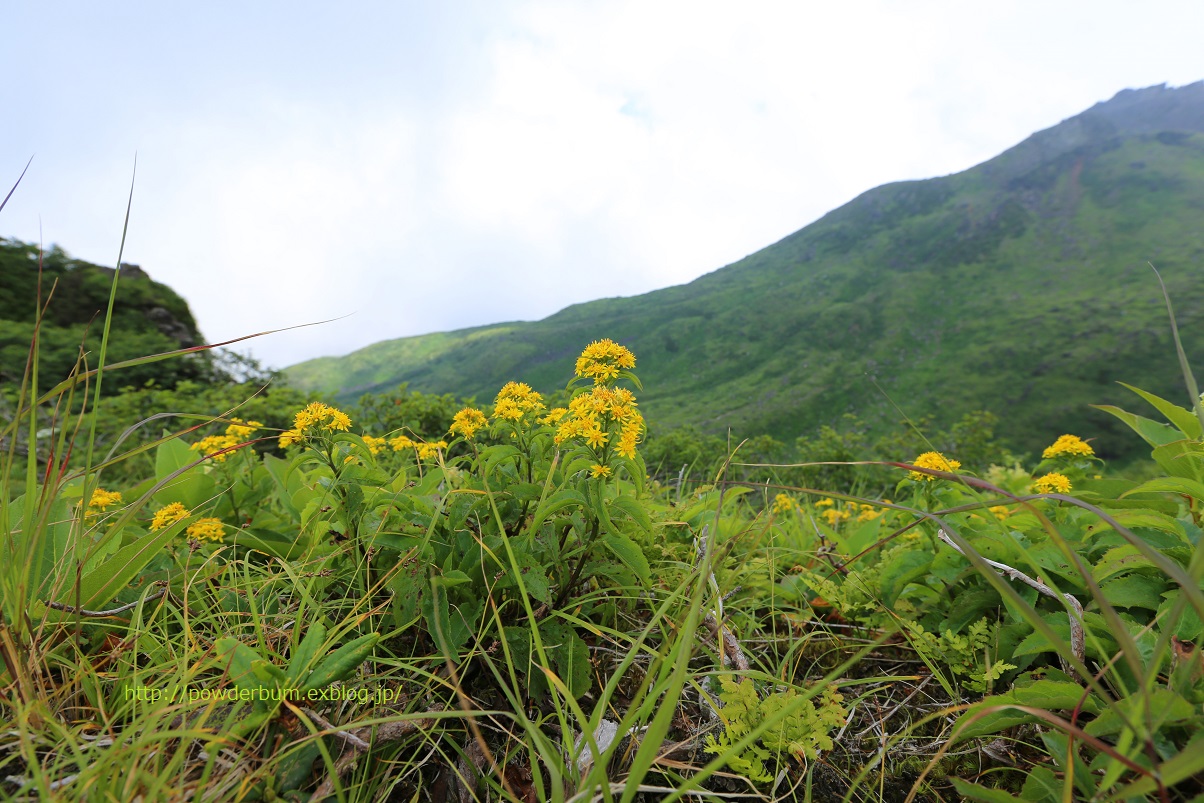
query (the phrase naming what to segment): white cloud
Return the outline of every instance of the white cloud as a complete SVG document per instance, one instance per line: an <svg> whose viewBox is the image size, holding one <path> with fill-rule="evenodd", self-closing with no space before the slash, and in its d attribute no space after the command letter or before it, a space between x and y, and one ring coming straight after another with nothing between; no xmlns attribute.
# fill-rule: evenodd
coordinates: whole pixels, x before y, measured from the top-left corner
<svg viewBox="0 0 1204 803"><path fill-rule="evenodd" d="M1193 34L1204 21L1204 6L1168 2L1134 20L1126 3L972 4L930 0L916 3L516 3L442 15L384 3L360 16L295 14L287 6L257 5L243 27L223 26L235 7L192 10L187 25L163 12L123 20L115 41L104 40L101 17L59 15L60 60L5 91L7 107L30 109L0 136L5 169L15 176L29 151L40 152L34 168L0 222L1 231L32 239L40 213L47 238L81 257L109 264L115 259L133 151L141 152L127 258L185 294L211 340L355 312L348 320L252 342L252 351L276 365L347 351L386 338L499 321L543 317L571 303L685 282L775 241L874 185L962 170L1126 87L1200 79ZM12 75L32 54L19 43L0 67ZM31 3L27 23L48 23Z"/></svg>

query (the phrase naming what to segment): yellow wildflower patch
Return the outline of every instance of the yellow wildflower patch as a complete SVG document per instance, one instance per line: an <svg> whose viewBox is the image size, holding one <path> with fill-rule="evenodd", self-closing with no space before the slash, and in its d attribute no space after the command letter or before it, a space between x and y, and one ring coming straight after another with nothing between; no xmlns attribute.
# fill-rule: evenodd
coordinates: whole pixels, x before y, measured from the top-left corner
<svg viewBox="0 0 1204 803"><path fill-rule="evenodd" d="M471 407L465 407L456 413L449 431L452 434L458 434L469 440L473 439L476 432L487 426L488 421L483 412Z"/></svg>
<svg viewBox="0 0 1204 803"><path fill-rule="evenodd" d="M221 520L217 518L201 518L188 527L186 531L187 535L198 540L204 540L221 541L224 536L224 526Z"/></svg>
<svg viewBox="0 0 1204 803"><path fill-rule="evenodd" d="M1052 472L1035 480L1033 486L1038 493L1068 493L1072 487L1070 480L1063 474L1056 472Z"/></svg>
<svg viewBox="0 0 1204 803"><path fill-rule="evenodd" d="M1043 453L1043 459L1050 459L1065 456L1094 456L1094 449L1086 442L1073 434L1063 434L1053 444L1045 449Z"/></svg>
<svg viewBox="0 0 1204 803"><path fill-rule="evenodd" d="M961 466L959 461L946 458L940 452L931 451L922 454L915 459L914 465L918 467L947 472L953 472ZM916 481L931 481L938 478L925 473L916 471L909 471L909 478Z"/></svg>
<svg viewBox="0 0 1204 803"><path fill-rule="evenodd" d="M772 510L773 513L778 514L788 513L796 507L796 503L791 497L786 494L777 494L774 499Z"/></svg>
<svg viewBox="0 0 1204 803"><path fill-rule="evenodd" d="M370 453L374 456L380 453L389 443L388 439L381 437L377 437L365 434L362 438Z"/></svg>
<svg viewBox="0 0 1204 803"><path fill-rule="evenodd" d="M987 509L992 514L1001 521L1005 520L1010 516L1011 510L1005 506L993 506Z"/></svg>
<svg viewBox="0 0 1204 803"><path fill-rule="evenodd" d="M150 526L151 531L157 531L191 515L191 512L181 502L174 502L165 506L156 512L153 517Z"/></svg>
<svg viewBox="0 0 1204 803"><path fill-rule="evenodd" d="M120 492L114 492L106 491L101 488L97 488L93 492L88 505L88 515L95 515L114 505L122 504L122 496Z"/></svg>
<svg viewBox="0 0 1204 803"><path fill-rule="evenodd" d="M596 384L602 384L617 378L621 370L632 370L635 365L635 356L631 351L609 339L605 339L588 344L576 362L575 370L576 376L593 379Z"/></svg>

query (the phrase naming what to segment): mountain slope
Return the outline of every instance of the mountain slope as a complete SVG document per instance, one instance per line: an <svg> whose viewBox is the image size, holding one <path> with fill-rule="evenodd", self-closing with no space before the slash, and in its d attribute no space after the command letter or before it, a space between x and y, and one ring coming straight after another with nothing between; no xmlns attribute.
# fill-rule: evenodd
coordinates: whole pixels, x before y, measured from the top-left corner
<svg viewBox="0 0 1204 803"><path fill-rule="evenodd" d="M899 417L882 391L910 415L933 413L946 422L971 409L989 408L1005 419L1001 434L1018 448L1033 449L1066 430L1099 435L1103 454L1123 454L1132 441L1087 404L1129 400L1114 383L1123 380L1179 400L1183 395L1158 286L1146 262L1154 262L1168 282L1191 357L1204 366L1204 342L1190 342L1204 311L1204 86L1203 82L1175 89L1128 90L964 173L877 187L770 247L685 285L637 296L577 304L539 322L503 324L377 343L345 357L315 359L286 370L296 386L335 393L345 399L408 381L413 389L489 397L505 381L520 378L546 391L564 385L575 354L590 340L608 336L633 348L647 389L641 398L651 421L662 424L695 423L709 430L794 436L853 411L874 424Z"/></svg>

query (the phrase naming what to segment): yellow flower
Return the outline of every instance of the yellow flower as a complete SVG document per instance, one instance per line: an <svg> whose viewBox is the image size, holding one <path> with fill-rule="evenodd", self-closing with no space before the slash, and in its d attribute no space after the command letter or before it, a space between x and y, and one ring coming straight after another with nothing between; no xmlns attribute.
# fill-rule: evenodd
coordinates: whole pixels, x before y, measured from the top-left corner
<svg viewBox="0 0 1204 803"><path fill-rule="evenodd" d="M1034 487L1038 493L1068 493L1071 489L1071 484L1069 480L1065 475L1056 472L1052 472L1034 480Z"/></svg>
<svg viewBox="0 0 1204 803"><path fill-rule="evenodd" d="M122 503L122 496L120 492L112 492L106 491L98 487L93 492L88 505L88 515L96 515L97 513L105 511L108 507Z"/></svg>
<svg viewBox="0 0 1204 803"><path fill-rule="evenodd" d="M876 508L872 505L862 503L859 507L859 513L857 517L857 522L862 522L871 521L881 516L883 511Z"/></svg>
<svg viewBox="0 0 1204 803"><path fill-rule="evenodd" d="M988 509L989 512L993 514L1001 521L1005 520L1010 516L1011 510L1005 506L993 506Z"/></svg>
<svg viewBox="0 0 1204 803"><path fill-rule="evenodd" d="M583 434L588 444L593 448L599 448L605 445L608 437L606 433L596 426L584 432Z"/></svg>
<svg viewBox="0 0 1204 803"><path fill-rule="evenodd" d="M228 435L212 435L190 445L190 450L199 451L207 457L211 457L214 462L224 462L230 453L222 451L239 444L239 440L235 437Z"/></svg>
<svg viewBox="0 0 1204 803"><path fill-rule="evenodd" d="M427 460L436 457L439 450L447 447L449 445L444 441L441 440L433 443L415 443L415 449L419 460Z"/></svg>
<svg viewBox="0 0 1204 803"><path fill-rule="evenodd" d="M388 443L387 439L382 437L376 437L364 434L362 439L368 448L371 455L378 455Z"/></svg>
<svg viewBox="0 0 1204 803"><path fill-rule="evenodd" d="M1063 434L1053 444L1045 449L1043 453L1043 459L1050 459L1066 455L1071 456L1094 456L1094 450L1090 445L1075 435Z"/></svg>
<svg viewBox="0 0 1204 803"><path fill-rule="evenodd" d="M412 439L405 435L399 435L389 440L389 444L394 451L399 452L414 447L415 443Z"/></svg>
<svg viewBox="0 0 1204 803"><path fill-rule="evenodd" d="M244 421L238 418L230 418L231 423L226 430L226 435L238 440L244 439L248 437L257 430L263 426L261 422L255 421Z"/></svg>
<svg viewBox="0 0 1204 803"><path fill-rule="evenodd" d="M282 449L294 444L302 441L304 437L301 431L293 428L282 433L279 437L279 447Z"/></svg>
<svg viewBox="0 0 1204 803"><path fill-rule="evenodd" d="M914 460L914 465L918 467L947 472L952 472L961 467L960 462L946 458L938 452L925 452ZM918 481L931 481L937 479L931 475L916 471L912 471L908 473L910 479Z"/></svg>
<svg viewBox="0 0 1204 803"><path fill-rule="evenodd" d="M469 407L465 407L455 414L449 432L453 434L460 434L466 439L471 440L477 431L487 426L487 419L482 411Z"/></svg>
<svg viewBox="0 0 1204 803"><path fill-rule="evenodd" d="M332 431L336 430L345 431L349 429L351 425L350 418L344 413L335 408L319 402L313 402L295 415L294 428L298 431L303 433L309 429L324 428Z"/></svg>
<svg viewBox="0 0 1204 803"><path fill-rule="evenodd" d="M525 413L543 411L542 395L534 391L526 383L514 382L508 382L498 393L495 400L495 418L505 418L511 420L519 420ZM501 411L507 412L504 416Z"/></svg>
<svg viewBox="0 0 1204 803"><path fill-rule="evenodd" d="M772 512L776 514L787 513L794 509L796 505L794 501L789 495L779 493L775 497L772 508Z"/></svg>
<svg viewBox="0 0 1204 803"><path fill-rule="evenodd" d="M201 518L187 528L186 533L191 537L200 540L206 540L221 541L224 535L224 526L221 520L217 518Z"/></svg>
<svg viewBox="0 0 1204 803"><path fill-rule="evenodd" d="M592 477L596 478L601 477L607 477L611 476L612 471L610 467L594 464L590 469Z"/></svg>
<svg viewBox="0 0 1204 803"><path fill-rule="evenodd" d="M834 503L832 499L828 498L821 498L814 503L814 506L818 508L821 507L831 507Z"/></svg>
<svg viewBox="0 0 1204 803"><path fill-rule="evenodd" d="M850 518L850 513L845 510L831 509L823 510L821 514L830 526L835 527L841 522Z"/></svg>
<svg viewBox="0 0 1204 803"><path fill-rule="evenodd" d="M153 532L164 528L193 514L180 502L174 502L162 508L154 514L150 527Z"/></svg>
<svg viewBox="0 0 1204 803"><path fill-rule="evenodd" d="M544 417L538 419L539 423L551 425L557 423L569 412L567 408L561 407L550 409Z"/></svg>
<svg viewBox="0 0 1204 803"><path fill-rule="evenodd" d="M630 350L608 339L604 339L589 344L583 351L576 363L575 370L576 376L593 379L598 385L618 377L620 370L634 369L636 359Z"/></svg>

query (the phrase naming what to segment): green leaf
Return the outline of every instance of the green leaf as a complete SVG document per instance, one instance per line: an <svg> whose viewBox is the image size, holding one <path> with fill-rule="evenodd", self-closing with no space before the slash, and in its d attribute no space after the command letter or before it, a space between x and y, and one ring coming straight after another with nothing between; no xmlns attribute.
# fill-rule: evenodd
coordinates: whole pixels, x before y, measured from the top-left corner
<svg viewBox="0 0 1204 803"><path fill-rule="evenodd" d="M951 777L950 780L963 800L974 801L981 803L1014 803L1021 800L1007 792L982 786L956 777Z"/></svg>
<svg viewBox="0 0 1204 803"><path fill-rule="evenodd" d="M600 537L601 542L627 566L645 583L651 582L651 570L648 562L639 546L631 539L621 533L612 530Z"/></svg>
<svg viewBox="0 0 1204 803"><path fill-rule="evenodd" d="M184 468L198 459L202 455L191 450L188 444L178 437L174 437L161 443L156 447L155 464L155 473L157 481L162 481L176 471Z"/></svg>
<svg viewBox="0 0 1204 803"><path fill-rule="evenodd" d="M112 557L81 578L78 597L73 587L61 591L59 601L84 608L95 608L110 601L122 590L128 586L131 580L150 563L177 534L194 521L195 516L175 522L163 529L144 536L113 553Z"/></svg>
<svg viewBox="0 0 1204 803"><path fill-rule="evenodd" d="M933 562L932 554L926 551L912 549L907 551L882 567L880 577L881 601L888 607L892 607L906 585L924 576Z"/></svg>
<svg viewBox="0 0 1204 803"><path fill-rule="evenodd" d="M1168 587L1166 580L1160 577L1134 573L1110 580L1101 586L1104 598L1115 607L1131 608L1136 607L1156 611L1162 603L1162 595Z"/></svg>
<svg viewBox="0 0 1204 803"><path fill-rule="evenodd" d="M1021 798L1032 803L1062 803L1061 785L1054 774L1048 767L1040 766L1034 766L1029 771L1021 791Z"/></svg>
<svg viewBox="0 0 1204 803"><path fill-rule="evenodd" d="M227 678L239 689L256 689L265 688L265 684L254 672L254 664L264 662L263 657L253 649L232 637L225 637L215 641L216 657L216 665L227 673Z"/></svg>
<svg viewBox="0 0 1204 803"><path fill-rule="evenodd" d="M1182 439L1182 433L1175 428L1125 411L1112 405L1089 405L1095 408L1110 414L1121 420L1152 446L1156 447Z"/></svg>
<svg viewBox="0 0 1204 803"><path fill-rule="evenodd" d="M1198 443L1189 441L1179 441L1157 446L1150 454L1153 458L1169 475L1189 479L1198 482L1204 482L1204 446Z"/></svg>
<svg viewBox="0 0 1204 803"><path fill-rule="evenodd" d="M1146 482L1126 492L1121 497L1139 493L1168 493L1188 495L1199 501L1204 501L1204 483L1181 477L1161 477Z"/></svg>
<svg viewBox="0 0 1204 803"><path fill-rule="evenodd" d="M303 692L328 686L333 683L347 678L371 655L380 637L380 633L371 633L355 639L339 648L324 658L306 679L302 688Z"/></svg>
<svg viewBox="0 0 1204 803"><path fill-rule="evenodd" d="M540 635L558 676L574 696L578 698L589 692L592 682L592 673L587 646L572 627L555 620L547 619L539 624Z"/></svg>
<svg viewBox="0 0 1204 803"><path fill-rule="evenodd" d="M630 517L647 533L651 533L652 529L651 521L646 509L639 501L632 497L620 495L609 501L610 506L623 511Z"/></svg>
<svg viewBox="0 0 1204 803"><path fill-rule="evenodd" d="M309 666L316 656L318 651L325 642L327 630L324 624L318 620L310 624L306 633L291 656L286 675L287 686L294 688L300 688L302 679L309 674Z"/></svg>
<svg viewBox="0 0 1204 803"><path fill-rule="evenodd" d="M528 531L533 532L537 531L541 524L556 513L570 507L586 508L588 504L584 496L578 491L571 489L564 489L549 496L535 512Z"/></svg>
<svg viewBox="0 0 1204 803"><path fill-rule="evenodd" d="M1193 412L1178 406L1155 395L1120 381L1121 385L1143 398L1160 412L1183 433L1185 437L1197 439L1201 437L1201 424Z"/></svg>
<svg viewBox="0 0 1204 803"><path fill-rule="evenodd" d="M1116 575L1128 573L1140 569L1156 568L1152 562L1147 558L1133 545L1127 544L1109 550L1098 560L1092 571L1093 577L1097 583L1101 583L1105 580Z"/></svg>

